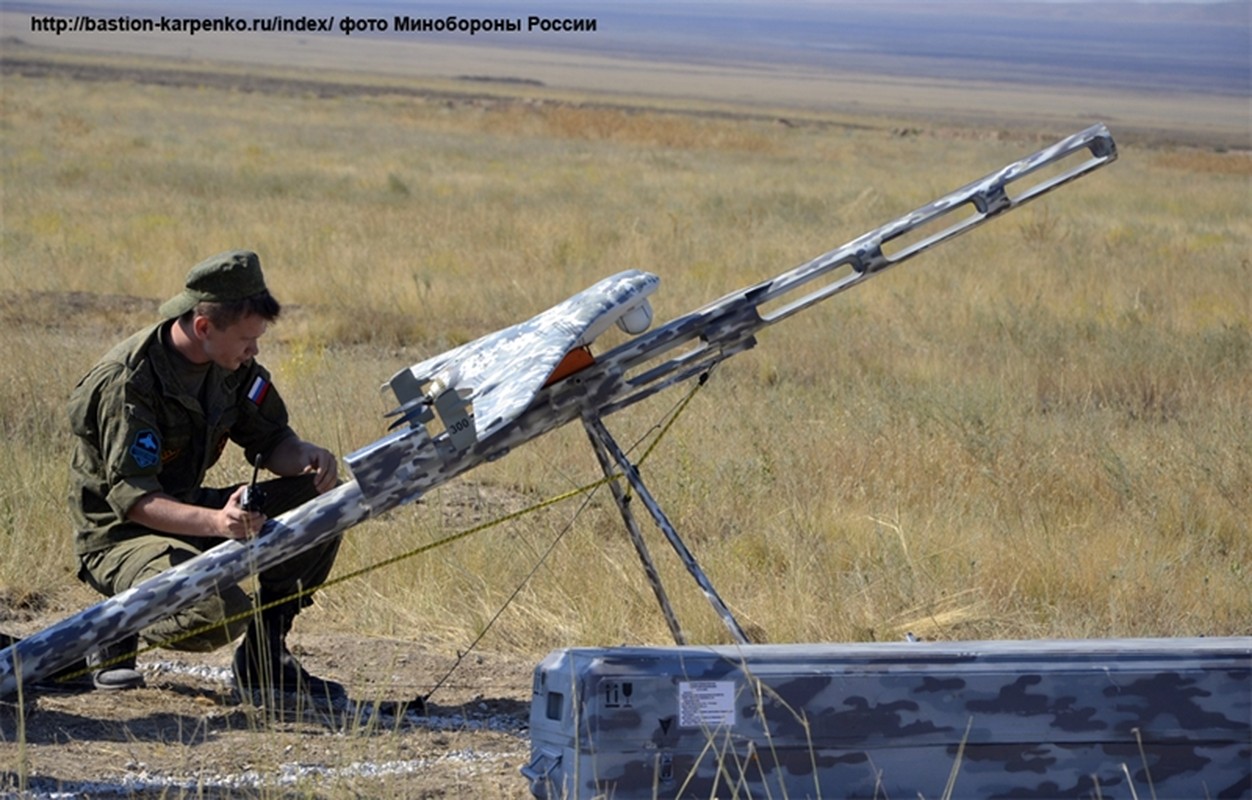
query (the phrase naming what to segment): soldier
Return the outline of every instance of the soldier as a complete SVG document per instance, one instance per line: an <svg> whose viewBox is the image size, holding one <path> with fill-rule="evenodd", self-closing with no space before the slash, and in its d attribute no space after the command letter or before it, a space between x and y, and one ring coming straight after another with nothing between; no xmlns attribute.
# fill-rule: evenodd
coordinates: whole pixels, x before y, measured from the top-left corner
<svg viewBox="0 0 1252 800"><path fill-rule="evenodd" d="M68 412L76 442L72 453L70 506L75 526L80 578L106 596L113 596L228 539L246 539L257 534L268 517L288 511L337 485L337 460L329 450L301 439L289 426L287 410L267 371L255 361L258 341L281 307L266 288L258 256L248 250L215 255L191 269L182 292L159 307L163 319L118 344L84 376L72 393ZM284 640L297 613L312 601L306 592L324 583L340 546L338 537L259 573L257 603L237 584L142 631L145 641L187 651L210 651L244 636L234 655L233 670L240 695L254 700L298 693L335 704L347 697L342 685L311 676L288 651ZM229 438L243 448L248 460L281 477L260 483L263 499L259 508L244 505L246 485L210 489L202 485L207 471L218 460ZM96 689L129 689L144 685L135 663L138 634L111 645L89 657Z"/></svg>

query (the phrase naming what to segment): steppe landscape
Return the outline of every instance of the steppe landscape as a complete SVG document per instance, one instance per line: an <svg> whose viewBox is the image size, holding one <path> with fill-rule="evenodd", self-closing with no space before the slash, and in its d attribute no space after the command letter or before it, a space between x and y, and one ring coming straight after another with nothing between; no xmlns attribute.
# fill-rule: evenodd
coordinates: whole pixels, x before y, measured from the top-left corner
<svg viewBox="0 0 1252 800"><path fill-rule="evenodd" d="M1177 69L1178 85L1143 86L1133 71L1013 69L934 55L806 62L785 39L708 26L698 30L737 44L734 55L672 41L684 28L638 17L577 40L256 35L59 37L30 30L32 17L103 9L102 5L5 5L0 53L0 434L0 631L25 636L99 599L75 579L64 492L70 437L63 404L76 380L112 342L147 324L200 257L237 246L258 250L285 312L261 346L302 435L343 454L385 435L388 400L378 388L397 369L540 312L612 272L635 267L659 274L658 323L803 262L1091 123L1106 122L1121 147L1117 163L764 333L756 349L723 363L650 456L645 476L722 596L759 641L876 641L1247 635L1252 625L1252 154L1246 80ZM547 507L543 501L595 481L600 473L582 430L559 431L348 534L335 575L291 637L309 667L346 682L362 709L348 718L272 719L230 697L228 650L199 656L158 650L141 654L149 688L121 695L53 693L0 704L0 797L524 797L530 670L553 647L671 642L607 490ZM692 641L726 642L722 624L659 537L650 546ZM608 419L619 440L647 446L686 392L679 388ZM1247 3L1154 9L1154 26L1245 26ZM217 484L246 480L249 467L232 447L212 474ZM403 703L432 692L427 715L405 714ZM457 543L400 557L480 525Z"/></svg>

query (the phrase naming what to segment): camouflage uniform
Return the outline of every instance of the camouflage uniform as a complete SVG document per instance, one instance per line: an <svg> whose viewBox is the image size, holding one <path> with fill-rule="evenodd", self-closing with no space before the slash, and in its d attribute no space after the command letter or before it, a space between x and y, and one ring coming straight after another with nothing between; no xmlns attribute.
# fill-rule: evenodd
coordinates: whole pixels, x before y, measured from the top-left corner
<svg viewBox="0 0 1252 800"><path fill-rule="evenodd" d="M128 511L145 495L161 491L186 504L222 508L235 487L215 489L201 487L207 471L216 463L229 439L242 446L250 462L259 454L265 460L282 441L292 436L286 407L265 369L252 360L234 372L210 364L199 399L190 395L178 378L173 353L161 340L170 320L145 329L116 346L80 380L71 397L69 415L76 439L71 464L70 506L76 530L75 550L80 562L80 578L108 597L188 559L225 540L219 538L181 536L157 532L127 519ZM144 631L144 639L157 644L181 634L217 625L169 645L176 649L200 651L215 649L237 638L248 624L246 617L221 627L223 621L249 610L252 600L239 586L229 586L215 596ZM331 569L339 544L338 537L259 574L261 603L268 603L321 584ZM266 516L274 516L317 496L311 475L266 481ZM292 614L309 601L307 597L292 601Z"/></svg>

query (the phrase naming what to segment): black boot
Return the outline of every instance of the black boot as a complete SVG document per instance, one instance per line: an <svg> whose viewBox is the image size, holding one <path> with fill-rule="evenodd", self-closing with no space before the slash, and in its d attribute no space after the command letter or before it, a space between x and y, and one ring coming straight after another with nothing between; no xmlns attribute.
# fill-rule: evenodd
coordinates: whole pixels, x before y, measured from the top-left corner
<svg viewBox="0 0 1252 800"><path fill-rule="evenodd" d="M136 669L136 656L138 649L138 635L132 635L89 654L86 660L87 666L92 669L91 673L93 685L97 690L114 691L141 688L145 686L144 676Z"/></svg>
<svg viewBox="0 0 1252 800"><path fill-rule="evenodd" d="M250 701L255 705L293 710L302 701L318 708L344 709L348 704L348 695L343 686L333 681L318 678L308 673L286 647L285 638L291 627L294 614L282 606L262 612L252 620L234 656L233 669L236 686L243 700Z"/></svg>

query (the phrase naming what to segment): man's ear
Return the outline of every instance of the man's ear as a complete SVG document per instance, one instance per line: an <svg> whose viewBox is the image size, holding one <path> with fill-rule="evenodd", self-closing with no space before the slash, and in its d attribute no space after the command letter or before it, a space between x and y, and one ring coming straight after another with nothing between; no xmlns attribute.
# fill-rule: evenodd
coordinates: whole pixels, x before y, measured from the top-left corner
<svg viewBox="0 0 1252 800"><path fill-rule="evenodd" d="M198 341L202 341L207 338L209 328L212 324L207 317L199 314L194 314L192 320L192 330L195 337Z"/></svg>

